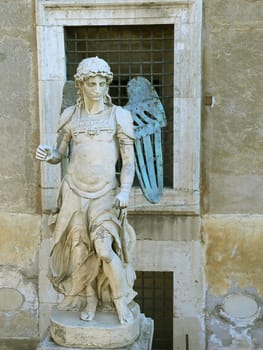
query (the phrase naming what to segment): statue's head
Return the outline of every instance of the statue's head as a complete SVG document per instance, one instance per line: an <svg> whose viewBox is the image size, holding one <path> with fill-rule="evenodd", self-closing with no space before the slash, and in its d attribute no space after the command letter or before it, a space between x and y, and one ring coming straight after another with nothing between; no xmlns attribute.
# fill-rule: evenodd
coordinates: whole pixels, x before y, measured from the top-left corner
<svg viewBox="0 0 263 350"><path fill-rule="evenodd" d="M110 84L111 83L113 78L113 74L110 67L106 61L96 56L97 57L93 57L87 58L81 61L78 66L76 74L74 75L75 81L76 82L80 82L86 80L90 77L95 77L93 76L99 75L105 77L108 84Z"/></svg>
<svg viewBox="0 0 263 350"><path fill-rule="evenodd" d="M96 56L97 57L92 57L82 60L79 64L77 68L76 74L74 75L75 81L75 85L77 89L78 97L77 104L80 108L83 104L82 83L92 77L99 75L105 78L108 85L109 86L113 78L113 74L110 67L106 61ZM107 92L105 96L105 103L111 105L111 99Z"/></svg>

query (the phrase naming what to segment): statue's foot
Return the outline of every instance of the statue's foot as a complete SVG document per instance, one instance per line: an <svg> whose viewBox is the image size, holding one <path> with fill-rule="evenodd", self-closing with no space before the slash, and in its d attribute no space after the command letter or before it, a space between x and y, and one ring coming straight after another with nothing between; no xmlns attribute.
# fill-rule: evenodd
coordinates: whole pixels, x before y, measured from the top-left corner
<svg viewBox="0 0 263 350"><path fill-rule="evenodd" d="M73 297L71 296L65 296L62 302L58 304L57 308L60 310L63 310L68 311L73 301Z"/></svg>
<svg viewBox="0 0 263 350"><path fill-rule="evenodd" d="M115 298L114 302L117 312L119 320L121 324L127 323L131 323L134 320L133 315L128 306L124 300L125 299L121 297L116 299Z"/></svg>
<svg viewBox="0 0 263 350"><path fill-rule="evenodd" d="M84 304L84 297L78 296L65 296L63 300L57 307L59 310L70 311L76 312L82 309Z"/></svg>
<svg viewBox="0 0 263 350"><path fill-rule="evenodd" d="M80 315L80 319L84 321L90 321L94 319L97 306L97 300L96 296L90 296L88 297L87 298L87 304L85 308L82 311Z"/></svg>

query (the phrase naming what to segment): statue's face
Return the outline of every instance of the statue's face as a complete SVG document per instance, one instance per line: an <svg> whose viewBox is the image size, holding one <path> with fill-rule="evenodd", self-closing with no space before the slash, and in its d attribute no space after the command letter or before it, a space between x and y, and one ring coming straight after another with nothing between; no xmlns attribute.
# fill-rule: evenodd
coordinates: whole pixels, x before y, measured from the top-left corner
<svg viewBox="0 0 263 350"><path fill-rule="evenodd" d="M96 76L92 77L91 77L84 81L82 89L83 89L83 94L89 99L96 101L103 99L103 98L107 92L108 88L107 82L105 78L99 75Z"/></svg>

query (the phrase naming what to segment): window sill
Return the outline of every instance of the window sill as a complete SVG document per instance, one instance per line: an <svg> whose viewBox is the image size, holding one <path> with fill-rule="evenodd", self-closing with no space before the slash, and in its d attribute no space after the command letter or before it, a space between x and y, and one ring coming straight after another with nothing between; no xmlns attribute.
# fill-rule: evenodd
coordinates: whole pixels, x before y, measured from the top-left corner
<svg viewBox="0 0 263 350"><path fill-rule="evenodd" d="M140 188L138 187L133 187L131 192L129 204L129 213L137 213L141 212L152 213L172 214L189 215L197 215L200 213L199 196L199 190L181 189L175 189L165 188L163 194L162 198L160 202L156 204L152 204L146 200Z"/></svg>

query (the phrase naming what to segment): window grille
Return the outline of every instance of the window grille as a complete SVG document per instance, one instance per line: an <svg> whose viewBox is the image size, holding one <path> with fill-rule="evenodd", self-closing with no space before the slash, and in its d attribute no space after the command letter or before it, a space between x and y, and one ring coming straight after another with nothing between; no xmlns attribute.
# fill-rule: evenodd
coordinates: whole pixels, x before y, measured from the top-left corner
<svg viewBox="0 0 263 350"><path fill-rule="evenodd" d="M79 62L86 57L98 56L104 59L109 63L114 74L114 79L110 88L110 94L114 104L123 106L128 102L126 87L129 80L137 76L143 76L149 80L154 86L158 94L165 109L167 120L167 127L162 129L163 137L164 183L165 187L172 187L173 171L173 72L174 50L174 29L173 25L141 25L137 26L96 26L74 27L65 27L65 41L67 65L67 79L72 80Z"/></svg>
<svg viewBox="0 0 263 350"><path fill-rule="evenodd" d="M142 311L147 317L151 317L154 321L154 333L152 350L169 350L173 349L173 272L138 272L137 270L136 274L135 289L138 294L135 300L140 306Z"/></svg>

